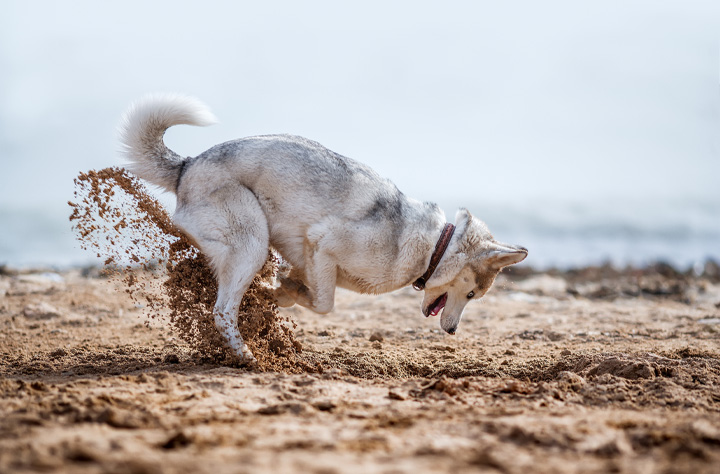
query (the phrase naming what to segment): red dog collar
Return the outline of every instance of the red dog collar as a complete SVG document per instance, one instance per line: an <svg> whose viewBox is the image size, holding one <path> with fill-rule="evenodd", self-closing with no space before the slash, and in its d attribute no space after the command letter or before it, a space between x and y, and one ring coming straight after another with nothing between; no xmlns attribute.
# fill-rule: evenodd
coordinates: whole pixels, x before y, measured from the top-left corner
<svg viewBox="0 0 720 474"><path fill-rule="evenodd" d="M428 268L423 275L416 280L412 285L414 289L419 291L424 289L427 281L433 274L443 256L447 248L454 233L455 227L453 224L447 223L444 228L432 254Z"/></svg>

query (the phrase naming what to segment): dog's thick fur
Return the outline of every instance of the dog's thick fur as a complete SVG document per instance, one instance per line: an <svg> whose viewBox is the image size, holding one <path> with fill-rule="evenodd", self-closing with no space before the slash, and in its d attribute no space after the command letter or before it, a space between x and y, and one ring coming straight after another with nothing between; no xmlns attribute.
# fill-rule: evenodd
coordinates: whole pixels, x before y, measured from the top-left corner
<svg viewBox="0 0 720 474"><path fill-rule="evenodd" d="M120 131L129 168L135 175L178 195L174 222L187 233L210 259L219 287L215 311L216 325L238 357L248 361L254 358L237 330L238 307L247 288L264 263L272 245L291 266L290 274L280 278L274 293L280 307L297 303L321 314L332 311L336 286L364 293L384 293L409 285L425 271L446 220L437 204L419 202L404 195L389 181L382 178L367 166L333 152L314 142L297 136L273 135L245 138L220 144L193 158L182 158L164 146L163 135L169 127L177 124L208 125L216 119L198 100L178 95L152 95L134 103L124 115ZM438 267L426 284L422 310L427 317L442 311L441 328L453 335L468 301L485 295L501 268L521 261L528 255L525 248L496 242L483 222L461 208L456 215L456 231Z"/></svg>

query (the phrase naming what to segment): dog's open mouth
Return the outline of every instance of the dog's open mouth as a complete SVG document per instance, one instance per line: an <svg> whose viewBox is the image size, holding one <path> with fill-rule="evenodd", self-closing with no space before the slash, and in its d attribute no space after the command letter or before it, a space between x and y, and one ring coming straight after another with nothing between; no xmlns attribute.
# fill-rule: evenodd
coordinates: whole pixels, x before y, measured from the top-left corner
<svg viewBox="0 0 720 474"><path fill-rule="evenodd" d="M436 316L444 307L446 303L448 294L444 293L428 306L426 310L426 316Z"/></svg>

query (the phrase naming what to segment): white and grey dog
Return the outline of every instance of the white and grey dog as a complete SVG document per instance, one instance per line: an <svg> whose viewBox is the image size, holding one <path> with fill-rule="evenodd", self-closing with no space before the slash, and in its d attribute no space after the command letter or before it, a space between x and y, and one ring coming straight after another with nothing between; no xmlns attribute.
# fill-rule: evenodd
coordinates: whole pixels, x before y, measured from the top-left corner
<svg viewBox="0 0 720 474"><path fill-rule="evenodd" d="M216 326L240 360L253 361L253 356L237 330L238 307L253 278L265 262L271 245L292 266L288 275L280 278L274 295L280 306L299 304L323 315L333 309L336 286L373 295L392 291L411 284L425 292L421 310L425 316L441 314L440 325L447 332L454 335L467 302L484 296L503 267L520 262L528 255L525 248L496 242L484 223L462 208L457 213L454 226L447 224L443 211L435 204L419 202L404 195L391 183L363 164L340 155L311 140L291 135L272 135L243 138L218 145L193 158L182 158L164 145L163 136L168 128L176 124L209 125L216 120L206 106L194 98L168 94L148 96L133 104L123 116L120 133L130 172L178 196L174 222L190 236L209 259L219 285L215 311Z"/></svg>

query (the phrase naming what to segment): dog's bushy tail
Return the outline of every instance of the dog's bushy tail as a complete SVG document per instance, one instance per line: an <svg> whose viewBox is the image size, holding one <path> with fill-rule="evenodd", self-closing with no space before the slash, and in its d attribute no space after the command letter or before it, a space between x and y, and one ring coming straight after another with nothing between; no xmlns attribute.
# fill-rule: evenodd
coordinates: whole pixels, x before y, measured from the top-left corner
<svg viewBox="0 0 720 474"><path fill-rule="evenodd" d="M123 153L128 163L128 169L139 177L172 192L176 192L178 178L184 159L166 147L163 141L164 132L173 125L184 124L203 126L211 125L217 121L206 105L194 98L177 94L153 94L146 96L132 104L122 117L119 129L120 140L123 146Z"/></svg>

